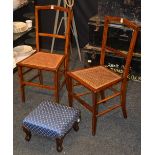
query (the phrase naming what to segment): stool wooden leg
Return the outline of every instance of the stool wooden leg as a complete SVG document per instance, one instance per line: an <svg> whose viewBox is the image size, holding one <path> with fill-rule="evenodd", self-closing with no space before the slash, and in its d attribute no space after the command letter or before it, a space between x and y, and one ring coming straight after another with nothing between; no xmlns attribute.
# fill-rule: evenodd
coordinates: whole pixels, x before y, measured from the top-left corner
<svg viewBox="0 0 155 155"><path fill-rule="evenodd" d="M77 124L80 124L76 121L73 125L73 129L77 132L79 129L79 125Z"/></svg>
<svg viewBox="0 0 155 155"><path fill-rule="evenodd" d="M25 102L25 92L24 87L25 85L23 83L24 80L23 79L22 67L20 66L18 66L18 73L19 77L20 87L21 94L22 102Z"/></svg>
<svg viewBox="0 0 155 155"><path fill-rule="evenodd" d="M63 145L62 147L63 142L63 138L56 138L56 147L58 152L61 152L63 149Z"/></svg>
<svg viewBox="0 0 155 155"><path fill-rule="evenodd" d="M26 141L30 141L31 137L31 133L30 130L29 130L24 126L22 126L23 130L25 133L26 134L25 139Z"/></svg>

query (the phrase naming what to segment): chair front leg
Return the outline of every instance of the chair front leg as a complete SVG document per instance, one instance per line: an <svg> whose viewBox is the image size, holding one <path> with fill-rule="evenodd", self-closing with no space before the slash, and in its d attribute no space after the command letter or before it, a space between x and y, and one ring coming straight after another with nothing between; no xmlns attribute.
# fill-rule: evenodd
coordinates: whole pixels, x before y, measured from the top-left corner
<svg viewBox="0 0 155 155"><path fill-rule="evenodd" d="M56 103L59 103L59 83L58 70L55 72L54 78L55 90L55 99Z"/></svg>
<svg viewBox="0 0 155 155"><path fill-rule="evenodd" d="M67 72L68 70L66 66L66 62L64 60L63 66L64 64L64 76L66 89L68 91L67 78Z"/></svg>
<svg viewBox="0 0 155 155"><path fill-rule="evenodd" d="M92 97L93 105L93 109L92 122L92 135L95 136L96 132L97 120L97 116L96 116L98 112L97 99L97 94L92 92Z"/></svg>
<svg viewBox="0 0 155 155"><path fill-rule="evenodd" d="M22 102L25 102L25 88L24 90L25 85L23 83L24 81L22 69L23 69L22 66L18 66L18 71L19 81L21 94Z"/></svg>
<svg viewBox="0 0 155 155"><path fill-rule="evenodd" d="M73 105L73 97L72 95L73 91L72 93L73 89L72 78L69 76L67 76L67 82L68 96L69 106L72 107Z"/></svg>

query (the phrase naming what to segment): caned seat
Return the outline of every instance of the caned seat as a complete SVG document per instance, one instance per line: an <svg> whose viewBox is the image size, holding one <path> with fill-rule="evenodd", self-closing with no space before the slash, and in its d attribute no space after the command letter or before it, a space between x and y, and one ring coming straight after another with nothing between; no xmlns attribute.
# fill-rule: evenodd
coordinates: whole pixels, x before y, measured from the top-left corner
<svg viewBox="0 0 155 155"><path fill-rule="evenodd" d="M26 59L20 62L19 65L21 64L21 65L29 67L36 67L40 69L47 69L45 70L50 69L50 70L53 69L53 70L60 66L65 57L64 55L56 54L47 53L43 52L38 52L34 54L30 57L29 57Z"/></svg>
<svg viewBox="0 0 155 155"><path fill-rule="evenodd" d="M112 71L103 66L97 66L95 67L89 68L81 70L77 70L77 71L70 72L71 75L72 73L73 78L77 79L75 80L80 80L81 82L82 83L86 85L92 89L92 90L96 90L96 91L101 89L102 88L106 87L109 83L115 83L119 81L121 81L122 77L116 73L115 73Z"/></svg>
<svg viewBox="0 0 155 155"><path fill-rule="evenodd" d="M72 11L68 8L66 8L58 6L50 5L46 5L48 6L35 6L35 15L36 47L36 53L35 53L27 58L17 63L21 94L22 102L25 102L25 86L33 86L54 91L54 96L55 96L54 100L58 103L59 103L59 93L61 89L66 83L66 73L69 67L69 56L70 54L69 49L70 35L70 31L72 16ZM42 18L40 18L40 14L44 19L45 12L47 12L48 10L50 20L47 20L46 23L49 27L53 28L51 26L52 20L53 15L55 15L55 12L59 11L65 14L66 14L66 22L64 30L65 32L62 34L54 34L50 32L43 32L46 31L41 29L42 25ZM40 39L44 40L46 38L53 38L59 39L60 42L64 44L58 48L62 50L62 54L58 54L56 53L58 49L55 49L55 51L48 52L46 51L50 49L42 50L44 42ZM53 74L51 82L53 84L49 85L46 85L43 80L43 76L42 71L47 71L52 73ZM24 77L31 71L34 70L34 69L38 71L38 73L30 79ZM33 80L37 78L38 78L39 82Z"/></svg>
<svg viewBox="0 0 155 155"><path fill-rule="evenodd" d="M57 143L57 151L61 152L63 148L62 146L63 140L65 136L72 128L76 131L79 129L78 124L80 120L80 112L78 109L70 107L63 105L58 104L50 101L42 101L39 105L24 118L22 125L23 130L26 134L25 140L29 141L31 138L31 134L35 134L51 138L55 138Z"/></svg>
<svg viewBox="0 0 155 155"><path fill-rule="evenodd" d="M92 135L96 135L97 118L111 111L121 107L123 114L124 118L127 118L126 105L127 78L128 77L129 69L133 54L139 28L139 26L131 21L127 19L119 17L107 16L105 16L104 21L104 29L103 34L102 45L100 55L100 65L98 66L85 69L76 70L67 72L68 77L67 80L68 95L69 101L69 106L73 106L73 99L75 99L80 103L88 110L92 113ZM132 33L132 34L129 46L128 51L124 52L120 51L120 49L115 49L112 47L107 46L109 31L109 26L112 24L121 24L124 28L131 29ZM112 54L118 57L122 57L125 61L122 75L119 75L113 71L107 68L104 63L105 61L105 55ZM112 103L106 102L114 98L119 96L120 102L116 103ZM88 103L88 99L86 102L86 98L82 96L92 94L92 102ZM106 104L105 108L103 110L99 110L98 106L99 107L102 103L102 105ZM84 89L80 89L80 92L73 88L80 86L80 88L86 88ZM106 90L108 90L108 94L104 94ZM88 90L86 92L85 89L86 89Z"/></svg>

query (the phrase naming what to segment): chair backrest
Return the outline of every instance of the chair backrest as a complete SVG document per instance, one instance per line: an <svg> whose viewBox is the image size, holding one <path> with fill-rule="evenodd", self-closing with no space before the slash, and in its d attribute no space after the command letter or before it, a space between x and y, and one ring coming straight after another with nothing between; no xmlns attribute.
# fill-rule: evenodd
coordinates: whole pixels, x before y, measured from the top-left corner
<svg viewBox="0 0 155 155"><path fill-rule="evenodd" d="M45 6L35 6L35 18L36 34L36 51L38 52L40 50L40 46L39 41L40 41L40 37L48 37L61 39L65 40L64 54L67 55L68 55L69 51L70 34L71 23L72 17L72 13L70 9L68 8L61 7L59 6L51 5L47 5ZM66 23L67 23L66 26L65 34L63 35L57 34L47 33L43 33L39 32L39 11L43 11L45 10L49 10L53 11L54 10L55 12L58 11L65 13L66 13L67 20ZM53 24L54 26L54 23Z"/></svg>
<svg viewBox="0 0 155 155"><path fill-rule="evenodd" d="M105 55L106 52L109 52L114 54L115 55L120 56L126 59L124 67L123 75L122 76L126 78L128 75L130 65L133 54L136 41L139 29L139 26L136 24L132 22L127 19L119 17L107 16L105 16L104 21L104 29L102 43L101 54L100 61L100 65L104 65ZM110 24L121 24L128 28L132 30L132 36L130 42L129 48L127 52L125 53L117 49L112 48L107 46L108 31Z"/></svg>

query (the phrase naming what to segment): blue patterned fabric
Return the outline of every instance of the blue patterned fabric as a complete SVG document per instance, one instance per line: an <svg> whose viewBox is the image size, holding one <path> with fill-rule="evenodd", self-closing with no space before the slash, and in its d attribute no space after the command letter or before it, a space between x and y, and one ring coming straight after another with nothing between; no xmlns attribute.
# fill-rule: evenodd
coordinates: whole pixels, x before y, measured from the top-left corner
<svg viewBox="0 0 155 155"><path fill-rule="evenodd" d="M74 123L74 122L78 120L80 115L80 111L77 109L62 105L54 103L53 103L50 101L43 101L40 105L29 114L23 121L23 125L27 128L33 133L38 134L43 136L54 137L61 137L65 135L72 127Z"/></svg>

